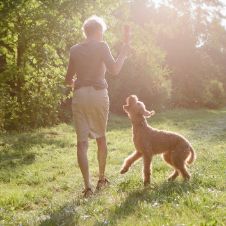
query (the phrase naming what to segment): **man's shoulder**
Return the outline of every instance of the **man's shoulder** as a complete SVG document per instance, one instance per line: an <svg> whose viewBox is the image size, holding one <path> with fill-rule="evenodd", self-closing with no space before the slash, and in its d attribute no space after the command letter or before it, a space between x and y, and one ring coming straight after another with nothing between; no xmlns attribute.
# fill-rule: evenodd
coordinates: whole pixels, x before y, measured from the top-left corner
<svg viewBox="0 0 226 226"><path fill-rule="evenodd" d="M108 42L102 41L98 42L95 42L87 44L88 43L79 43L72 46L71 46L70 50L70 54L74 55L84 51L92 51L105 52L109 50L109 47L107 43Z"/></svg>
<svg viewBox="0 0 226 226"><path fill-rule="evenodd" d="M105 41L101 41L100 43L99 41L101 51L104 53L106 53L110 51L110 49L108 43Z"/></svg>

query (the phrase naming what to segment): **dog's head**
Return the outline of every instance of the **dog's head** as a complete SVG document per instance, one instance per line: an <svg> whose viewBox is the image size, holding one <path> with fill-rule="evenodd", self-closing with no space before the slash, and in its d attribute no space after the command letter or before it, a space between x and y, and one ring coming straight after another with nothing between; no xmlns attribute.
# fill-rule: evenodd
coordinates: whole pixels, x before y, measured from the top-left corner
<svg viewBox="0 0 226 226"><path fill-rule="evenodd" d="M135 95L130 95L126 100L126 105L123 105L123 110L127 113L130 118L133 118L135 116L143 116L147 118L148 118L155 114L155 112L154 111L150 111L146 110L146 108L143 102L139 101L137 96Z"/></svg>

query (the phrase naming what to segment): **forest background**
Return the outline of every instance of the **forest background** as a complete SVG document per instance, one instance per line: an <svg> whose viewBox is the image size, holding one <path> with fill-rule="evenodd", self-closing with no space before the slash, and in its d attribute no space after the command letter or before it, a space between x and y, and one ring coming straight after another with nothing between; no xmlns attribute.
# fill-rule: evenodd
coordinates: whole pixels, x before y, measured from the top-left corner
<svg viewBox="0 0 226 226"><path fill-rule="evenodd" d="M136 94L144 101L148 109L154 109L161 110L180 107L187 108L219 108L226 105L226 30L224 23L226 16L225 11L226 5L224 1L216 0L207 1L201 0L174 0L164 1L132 0L128 1L118 0L113 1L107 0L92 0L88 1L70 0L0 0L0 7L0 130L25 130L42 126L49 126L60 122L71 121L70 104L70 95L65 95L63 86L68 60L70 47L84 39L81 29L84 20L91 15L95 14L104 18L108 26L105 39L109 44L115 58L122 44L122 33L124 24L129 24L132 30L131 53L122 70L118 76L107 75L111 105L111 112L122 114L122 105L129 94Z"/></svg>

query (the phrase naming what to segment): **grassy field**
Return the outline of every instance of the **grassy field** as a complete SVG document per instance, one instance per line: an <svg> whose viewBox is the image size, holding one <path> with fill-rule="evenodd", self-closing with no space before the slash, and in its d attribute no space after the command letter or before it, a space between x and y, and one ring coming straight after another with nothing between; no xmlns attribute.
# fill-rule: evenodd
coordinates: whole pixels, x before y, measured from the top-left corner
<svg viewBox="0 0 226 226"><path fill-rule="evenodd" d="M27 133L0 134L0 225L96 225L125 225L129 226L134 225L204 225L208 226L217 225L226 225L226 160L226 109L216 111L212 110L201 110L195 111L181 110L169 111L165 113L157 114L148 121L154 127L178 132L186 136L191 142L197 153L197 161L191 166L192 180L188 183L183 183L180 178L175 182L166 182L166 178L170 174L171 170L158 155L153 160L153 177L151 186L144 189L142 184L141 175L142 161L138 162L126 175L120 176L119 171L125 157L134 150L131 140L131 126L128 118L111 115L108 130L108 143L109 151L107 171L107 175L111 182L110 186L89 199L80 198L83 187L82 180L75 156L75 136L72 126L63 124L50 128L45 128ZM95 143L91 141L89 149L89 158L93 184L95 187L97 180L97 171L96 148Z"/></svg>

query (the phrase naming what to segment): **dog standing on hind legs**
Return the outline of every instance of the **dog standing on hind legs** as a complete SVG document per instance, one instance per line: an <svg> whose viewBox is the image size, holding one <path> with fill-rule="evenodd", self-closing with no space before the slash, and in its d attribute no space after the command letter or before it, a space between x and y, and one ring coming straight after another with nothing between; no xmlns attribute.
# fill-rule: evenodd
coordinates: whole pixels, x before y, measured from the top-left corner
<svg viewBox="0 0 226 226"><path fill-rule="evenodd" d="M126 100L126 105L123 105L123 109L128 115L132 123L133 136L133 140L136 150L135 152L125 159L124 163L120 172L122 174L126 173L134 162L143 156L143 175L144 185L148 185L150 183L151 169L151 164L153 156L157 154L163 154L163 159L170 165L174 168L173 173L169 176L168 180L171 181L175 180L180 173L185 180L190 180L190 175L187 170L186 165L191 163L195 160L196 156L194 151L190 143L182 136L176 133L155 129L148 125L146 118L151 117L156 112L152 111L147 111L143 102L139 101L136 95L130 95Z"/></svg>

